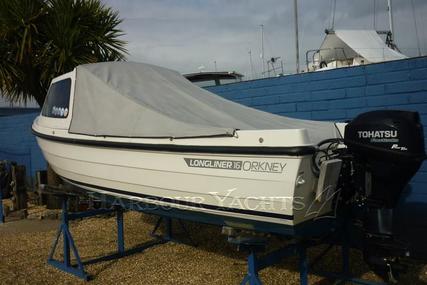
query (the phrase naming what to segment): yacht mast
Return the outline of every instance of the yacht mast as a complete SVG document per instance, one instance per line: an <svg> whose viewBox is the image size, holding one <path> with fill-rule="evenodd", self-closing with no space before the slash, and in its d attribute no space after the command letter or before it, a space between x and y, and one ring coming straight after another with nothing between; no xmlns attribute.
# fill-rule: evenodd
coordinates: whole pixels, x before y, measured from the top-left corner
<svg viewBox="0 0 427 285"><path fill-rule="evenodd" d="M252 58L252 54L251 50L248 51L250 63L251 77L252 80L255 79L254 70Z"/></svg>
<svg viewBox="0 0 427 285"><path fill-rule="evenodd" d="M394 26L393 17L392 4L392 0L387 0L388 2L388 9L389 23L391 35L391 42L394 42Z"/></svg>
<svg viewBox="0 0 427 285"><path fill-rule="evenodd" d="M411 4L412 12L414 20L415 36L416 36L417 44L418 56L422 56L420 44L420 40L418 32L418 27L416 15L414 3L414 0L411 0Z"/></svg>
<svg viewBox="0 0 427 285"><path fill-rule="evenodd" d="M265 75L265 68L264 51L264 24L262 24L260 25L261 29L261 52L262 68L262 77L266 76Z"/></svg>
<svg viewBox="0 0 427 285"><path fill-rule="evenodd" d="M336 0L332 0L332 17L331 30L334 31L335 25L335 21L336 5Z"/></svg>
<svg viewBox="0 0 427 285"><path fill-rule="evenodd" d="M300 72L299 55L299 45L298 26L298 5L297 0L294 0L294 8L295 32L295 36L296 60L296 73L298 73Z"/></svg>

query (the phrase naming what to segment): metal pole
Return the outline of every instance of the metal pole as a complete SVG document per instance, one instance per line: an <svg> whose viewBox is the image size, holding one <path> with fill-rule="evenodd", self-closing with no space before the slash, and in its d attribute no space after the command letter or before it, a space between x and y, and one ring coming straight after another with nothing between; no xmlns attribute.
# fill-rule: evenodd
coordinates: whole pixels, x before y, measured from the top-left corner
<svg viewBox="0 0 427 285"><path fill-rule="evenodd" d="M388 2L388 9L389 19L389 23L391 35L391 41L394 42L394 28L393 17L392 4L392 0L387 0Z"/></svg>
<svg viewBox="0 0 427 285"><path fill-rule="evenodd" d="M117 237L118 253L122 255L125 251L124 240L124 230L123 213L123 209L120 207L118 207L117 210L117 231L118 235Z"/></svg>
<svg viewBox="0 0 427 285"><path fill-rule="evenodd" d="M308 275L309 271L307 258L306 249L303 245L299 245L298 251L299 255L299 262L300 280L300 284L303 285L308 285Z"/></svg>
<svg viewBox="0 0 427 285"><path fill-rule="evenodd" d="M265 69L264 52L264 25L262 24L260 25L261 29L261 52L262 68L262 77L264 77L265 73Z"/></svg>
<svg viewBox="0 0 427 285"><path fill-rule="evenodd" d="M331 0L333 1L332 5L333 3L332 12L332 20L331 29L334 30L335 22L336 5L336 0Z"/></svg>
<svg viewBox="0 0 427 285"><path fill-rule="evenodd" d="M374 0L373 3L373 27L375 31L377 30L376 27L376 0Z"/></svg>
<svg viewBox="0 0 427 285"><path fill-rule="evenodd" d="M299 60L299 45L298 26L298 5L297 0L294 0L294 11L295 29L295 36L296 60L296 73L299 73L300 69Z"/></svg>
<svg viewBox="0 0 427 285"><path fill-rule="evenodd" d="M215 72L217 72L217 64L216 59L214 62Z"/></svg>
<svg viewBox="0 0 427 285"><path fill-rule="evenodd" d="M418 31L418 26L416 16L415 8L414 4L414 0L411 0L412 11L414 20L415 36L416 36L417 44L418 56L422 56L420 44L420 41Z"/></svg>
<svg viewBox="0 0 427 285"><path fill-rule="evenodd" d="M250 49L248 53L249 53L250 64L251 74L251 79L255 79L254 70L252 58L252 54Z"/></svg>
<svg viewBox="0 0 427 285"><path fill-rule="evenodd" d="M66 233L66 229L63 229L63 245L64 263L67 268L71 265L70 248L70 243L69 238ZM63 227L67 227L67 229L69 225L68 208L68 201L67 197L63 197L62 210L62 219Z"/></svg>

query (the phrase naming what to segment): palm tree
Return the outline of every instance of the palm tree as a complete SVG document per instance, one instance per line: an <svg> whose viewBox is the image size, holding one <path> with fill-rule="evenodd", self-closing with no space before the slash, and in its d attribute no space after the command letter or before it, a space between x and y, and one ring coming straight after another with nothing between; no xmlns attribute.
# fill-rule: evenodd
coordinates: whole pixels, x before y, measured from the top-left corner
<svg viewBox="0 0 427 285"><path fill-rule="evenodd" d="M125 42L119 38L124 34L118 27L122 20L118 18L118 13L107 7L98 0L0 0L0 92L11 101L20 101L24 102L33 97L41 107L50 82L56 76L70 71L77 65L102 61L124 60L127 52L125 48Z"/></svg>

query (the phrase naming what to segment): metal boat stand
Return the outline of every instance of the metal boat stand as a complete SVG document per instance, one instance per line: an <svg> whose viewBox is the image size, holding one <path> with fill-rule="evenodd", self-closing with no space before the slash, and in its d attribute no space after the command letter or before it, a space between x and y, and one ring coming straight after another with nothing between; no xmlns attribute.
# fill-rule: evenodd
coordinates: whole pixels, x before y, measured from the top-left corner
<svg viewBox="0 0 427 285"><path fill-rule="evenodd" d="M151 233L151 236L168 242L171 241L176 243L187 244L196 247L197 245L191 237L190 233L189 232L181 219L177 219L176 220L180 226L180 227L188 240L188 243L186 243L181 240L175 238L173 232L173 222L172 218L160 216L157 221L155 226ZM163 221L165 225L165 233L161 235L160 235L156 233L160 227L162 223Z"/></svg>
<svg viewBox="0 0 427 285"><path fill-rule="evenodd" d="M308 268L306 254L306 249L298 244L292 244L272 252L265 256L261 257L257 257L255 252L252 250L248 258L248 270L247 274L240 285L260 285L262 284L260 280L258 275L258 271L278 263L285 258L290 256L299 255L299 261L300 283L302 285L308 285Z"/></svg>
<svg viewBox="0 0 427 285"><path fill-rule="evenodd" d="M48 258L48 264L60 270L68 273L87 281L90 279L90 275L85 271L85 265L112 260L131 255L143 251L148 248L174 240L172 230L172 222L170 218L166 219L166 236L156 235L156 239L136 247L126 250L125 251L124 234L123 208L119 206L111 209L98 209L77 213L68 213L68 197L63 194L61 222ZM69 221L91 217L109 213L116 213L117 227L117 252L112 254L96 258L91 260L83 261L80 256L69 227ZM61 261L54 258L54 255L58 246L61 236L63 237L63 260ZM71 253L73 253L75 260L74 264L71 260ZM156 226L155 231L161 225L158 221L159 226Z"/></svg>
<svg viewBox="0 0 427 285"><path fill-rule="evenodd" d="M335 272L315 270L311 271L315 274L333 280L338 281L334 284L344 284L348 283L352 284L371 285L387 285L388 283L373 281L365 280L358 278L353 277L350 268L350 248L346 242L340 245L341 250L342 266L342 272ZM310 269L314 267L316 263L320 261L322 257L326 255L336 244L331 244L317 256L310 265Z"/></svg>
<svg viewBox="0 0 427 285"><path fill-rule="evenodd" d="M309 285L308 274L311 272L314 274L336 281L334 284L344 284L347 282L352 284L375 285L388 285L386 283L364 280L352 277L350 272L349 259L350 258L349 253L350 248L344 244L341 246L342 252L342 272L337 273L324 271L309 271L316 263L330 251L335 244L330 245L327 249L322 252L309 264L307 256L307 249L317 244L312 243L302 242L297 242L290 244L261 256L256 253L264 250L266 246L266 241L262 239L252 238L243 239L237 238L229 238L228 242L238 245L239 249L242 248L249 251L247 262L247 272L243 280L240 285L263 285L259 276L259 271L268 267L279 263L285 258L293 256L299 256L299 264L298 268L300 276L300 285Z"/></svg>

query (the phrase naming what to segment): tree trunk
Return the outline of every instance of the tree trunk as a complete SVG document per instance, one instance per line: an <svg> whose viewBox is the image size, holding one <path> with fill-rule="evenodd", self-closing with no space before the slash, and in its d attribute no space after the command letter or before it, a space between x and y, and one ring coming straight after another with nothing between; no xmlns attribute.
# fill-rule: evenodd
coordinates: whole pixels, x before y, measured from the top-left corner
<svg viewBox="0 0 427 285"><path fill-rule="evenodd" d="M35 93L32 94L32 96L39 106L41 108L42 108L44 103L45 97L47 92L44 94L39 93L41 92L37 92L37 94Z"/></svg>

